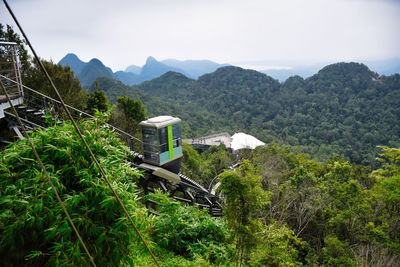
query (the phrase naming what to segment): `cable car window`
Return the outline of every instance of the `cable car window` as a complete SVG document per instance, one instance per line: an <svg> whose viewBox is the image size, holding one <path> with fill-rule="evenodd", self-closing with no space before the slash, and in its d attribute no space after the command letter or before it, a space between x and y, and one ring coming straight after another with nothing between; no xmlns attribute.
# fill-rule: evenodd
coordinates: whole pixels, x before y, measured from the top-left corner
<svg viewBox="0 0 400 267"><path fill-rule="evenodd" d="M180 146L182 146L181 133L181 124L179 123L172 125L173 139L173 146L174 148Z"/></svg>
<svg viewBox="0 0 400 267"><path fill-rule="evenodd" d="M156 129L152 128L142 128L143 144L143 146L144 158L151 161L158 162L159 158L159 150L158 152L159 147L158 146L157 133Z"/></svg>
<svg viewBox="0 0 400 267"><path fill-rule="evenodd" d="M158 147L157 134L156 129L152 128L142 128L143 143L143 147L144 151L158 152Z"/></svg>
<svg viewBox="0 0 400 267"><path fill-rule="evenodd" d="M162 128L158 129L158 132L160 144L160 153L162 153L168 151L168 134L167 127Z"/></svg>

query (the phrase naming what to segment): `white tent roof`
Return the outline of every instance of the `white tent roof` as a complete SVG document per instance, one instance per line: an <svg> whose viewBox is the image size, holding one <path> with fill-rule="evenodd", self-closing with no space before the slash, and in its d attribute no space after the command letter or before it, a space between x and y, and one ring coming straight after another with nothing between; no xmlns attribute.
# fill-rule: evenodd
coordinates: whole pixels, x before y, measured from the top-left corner
<svg viewBox="0 0 400 267"><path fill-rule="evenodd" d="M243 133L235 133L232 137L231 148L234 150L242 149L244 148L253 149L259 146L261 146L265 145L265 143L250 135Z"/></svg>

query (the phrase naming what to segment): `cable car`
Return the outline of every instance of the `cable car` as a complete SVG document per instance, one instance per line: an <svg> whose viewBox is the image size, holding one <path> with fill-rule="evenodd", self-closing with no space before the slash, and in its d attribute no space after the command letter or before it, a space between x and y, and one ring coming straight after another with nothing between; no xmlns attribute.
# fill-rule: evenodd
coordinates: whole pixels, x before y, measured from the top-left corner
<svg viewBox="0 0 400 267"><path fill-rule="evenodd" d="M180 169L180 163L183 155L182 150L181 125L181 119L170 116L158 116L138 123L142 130L143 152L143 162L162 167L175 173L179 173Z"/></svg>

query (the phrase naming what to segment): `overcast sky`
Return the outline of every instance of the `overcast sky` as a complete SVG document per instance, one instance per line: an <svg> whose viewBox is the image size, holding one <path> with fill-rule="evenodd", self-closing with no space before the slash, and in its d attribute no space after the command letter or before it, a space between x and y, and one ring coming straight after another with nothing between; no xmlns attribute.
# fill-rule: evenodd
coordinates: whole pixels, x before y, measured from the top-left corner
<svg viewBox="0 0 400 267"><path fill-rule="evenodd" d="M400 0L231 0L115 0L111 1L99 0L9 0L8 2L40 56L57 62L68 53L76 53L84 62L96 57L115 71L123 69L132 64L142 66L149 55L159 60L173 58L181 60L190 59L208 59L220 63L228 63L242 65L260 65L254 68L262 69L266 66L289 66L296 63L309 64L324 62L375 60L393 58L400 58ZM0 23L15 25L1 1L0 8Z"/></svg>

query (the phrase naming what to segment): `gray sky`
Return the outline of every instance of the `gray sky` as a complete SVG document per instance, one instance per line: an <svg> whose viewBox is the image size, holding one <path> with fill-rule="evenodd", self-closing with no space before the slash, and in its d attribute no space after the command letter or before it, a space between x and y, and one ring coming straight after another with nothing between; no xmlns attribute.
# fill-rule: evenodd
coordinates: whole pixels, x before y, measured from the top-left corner
<svg viewBox="0 0 400 267"><path fill-rule="evenodd" d="M97 0L9 0L8 2L40 56L57 62L69 52L77 54L84 62L96 57L115 71L123 69L132 64L142 66L149 55L159 60L173 58L181 60L190 59L208 59L220 63L228 63L263 69L267 66L287 66L298 63L306 64L358 60L376 60L400 57L400 0L392 0L229 0L115 0L111 1ZM0 23L14 25L2 2L0 8Z"/></svg>

